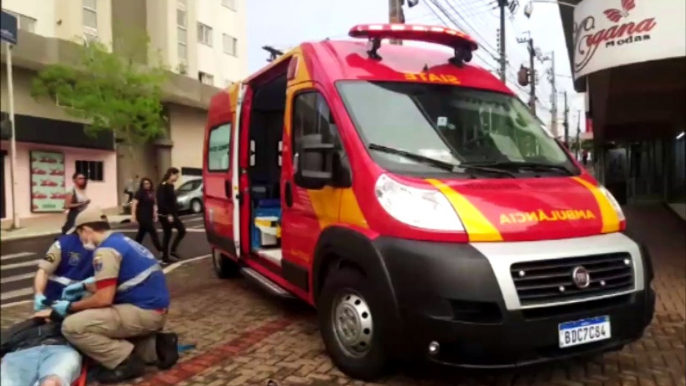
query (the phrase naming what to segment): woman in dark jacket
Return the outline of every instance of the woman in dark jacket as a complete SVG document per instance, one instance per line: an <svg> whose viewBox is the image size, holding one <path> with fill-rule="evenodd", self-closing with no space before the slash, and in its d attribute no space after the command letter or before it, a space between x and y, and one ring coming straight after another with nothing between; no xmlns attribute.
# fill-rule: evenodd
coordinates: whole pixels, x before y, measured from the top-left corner
<svg viewBox="0 0 686 386"><path fill-rule="evenodd" d="M141 244L146 234L150 235L153 245L161 254L163 250L159 240L155 226L157 219L157 207L155 193L151 179L147 178L143 178L140 182L138 190L134 194L132 202L132 222L138 223L138 231L135 237L136 242Z"/></svg>
<svg viewBox="0 0 686 386"><path fill-rule="evenodd" d="M176 260L180 258L177 252L178 245L185 235L186 231L183 222L179 219L177 201L174 184L178 180L179 174L179 169L172 167L167 170L163 177L163 179L157 190L157 199L159 219L163 229L163 261L167 262ZM177 229L177 234L170 248L171 237L173 228Z"/></svg>

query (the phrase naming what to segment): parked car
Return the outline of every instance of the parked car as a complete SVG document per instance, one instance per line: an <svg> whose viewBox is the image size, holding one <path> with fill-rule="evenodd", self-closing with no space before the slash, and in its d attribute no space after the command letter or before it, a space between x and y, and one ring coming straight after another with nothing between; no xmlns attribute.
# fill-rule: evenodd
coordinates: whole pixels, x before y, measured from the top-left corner
<svg viewBox="0 0 686 386"><path fill-rule="evenodd" d="M194 213L201 213L203 209L202 196L202 190L203 184L202 179L193 179L185 182L176 190L177 200L177 204L180 211L186 211L190 210Z"/></svg>

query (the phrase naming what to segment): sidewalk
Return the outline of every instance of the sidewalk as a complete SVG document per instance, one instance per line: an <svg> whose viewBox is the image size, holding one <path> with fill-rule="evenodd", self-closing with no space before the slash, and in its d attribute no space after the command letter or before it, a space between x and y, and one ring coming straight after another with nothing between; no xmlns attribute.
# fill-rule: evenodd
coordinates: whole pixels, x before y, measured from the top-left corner
<svg viewBox="0 0 686 386"><path fill-rule="evenodd" d="M0 241L8 241L56 234L60 233L65 220L65 214L60 213L58 214L53 214L32 218L21 219L19 229L13 230L7 229L11 224L10 220L6 225L3 221L2 231L0 233ZM118 214L119 208L112 208L105 211L111 224L119 224L128 220L131 216Z"/></svg>

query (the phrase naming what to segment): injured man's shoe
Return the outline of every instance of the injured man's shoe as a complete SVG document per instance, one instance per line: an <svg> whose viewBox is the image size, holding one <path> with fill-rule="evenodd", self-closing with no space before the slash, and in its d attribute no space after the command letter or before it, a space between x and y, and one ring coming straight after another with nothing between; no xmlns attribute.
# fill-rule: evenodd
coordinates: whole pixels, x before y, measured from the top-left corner
<svg viewBox="0 0 686 386"><path fill-rule="evenodd" d="M178 347L178 335L174 333L158 333L156 336L156 351L158 359L157 367L162 370L165 370L170 368L177 363L179 358Z"/></svg>
<svg viewBox="0 0 686 386"><path fill-rule="evenodd" d="M95 380L100 383L107 384L117 383L136 378L142 376L145 371L145 366L143 362L132 354L118 366L111 370L101 366L95 373Z"/></svg>

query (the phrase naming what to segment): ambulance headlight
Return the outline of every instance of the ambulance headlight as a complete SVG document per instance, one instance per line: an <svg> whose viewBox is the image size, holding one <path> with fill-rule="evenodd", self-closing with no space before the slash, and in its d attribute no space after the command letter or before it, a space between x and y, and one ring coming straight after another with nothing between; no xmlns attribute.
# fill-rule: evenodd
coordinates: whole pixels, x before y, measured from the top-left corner
<svg viewBox="0 0 686 386"><path fill-rule="evenodd" d="M464 231L464 227L459 217L446 197L440 191L432 189L420 189L404 185L383 174L378 179L375 186L375 192L379 202L386 212L397 220L408 225L429 230L444 231Z"/></svg>
<svg viewBox="0 0 686 386"><path fill-rule="evenodd" d="M615 211L618 217L619 221L625 221L625 217L620 205L613 195L604 187L600 185L599 189L608 200Z"/></svg>

